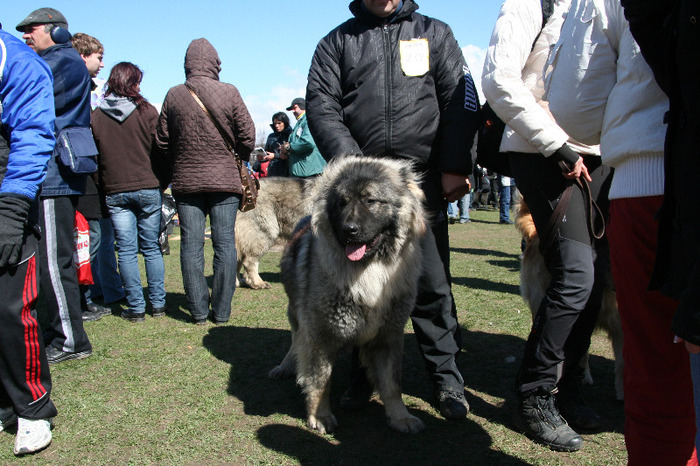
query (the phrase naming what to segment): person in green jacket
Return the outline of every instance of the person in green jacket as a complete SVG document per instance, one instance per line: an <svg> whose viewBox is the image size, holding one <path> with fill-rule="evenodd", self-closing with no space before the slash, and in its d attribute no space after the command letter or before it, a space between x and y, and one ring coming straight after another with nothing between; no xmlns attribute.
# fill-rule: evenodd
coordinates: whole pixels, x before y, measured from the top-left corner
<svg viewBox="0 0 700 466"><path fill-rule="evenodd" d="M314 177L320 174L326 165L326 161L321 155L309 130L306 115L306 104L305 99L299 97L294 99L291 104L286 110L291 111L298 121L289 137L289 141L282 146L281 153L289 158L289 174L294 177L305 178Z"/></svg>

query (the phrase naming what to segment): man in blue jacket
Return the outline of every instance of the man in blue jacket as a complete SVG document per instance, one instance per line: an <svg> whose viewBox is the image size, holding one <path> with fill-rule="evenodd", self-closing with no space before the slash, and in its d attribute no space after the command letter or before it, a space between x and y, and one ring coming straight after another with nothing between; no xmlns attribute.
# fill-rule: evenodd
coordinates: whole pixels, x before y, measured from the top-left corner
<svg viewBox="0 0 700 466"><path fill-rule="evenodd" d="M92 355L91 345L83 327L79 290L76 269L73 263L74 239L74 219L78 196L84 193L87 175L74 173L66 167L57 163L56 157L51 157L48 162L46 179L41 191L40 213L42 234L41 245L41 285L46 297L50 325L48 332L50 341L46 350L49 363L53 364L72 359L81 359ZM51 8L41 8L34 11L16 27L29 47L48 63L54 77L55 134L68 127L90 127L90 100L91 80L87 69L80 55L71 45L67 21L59 11Z"/></svg>
<svg viewBox="0 0 700 466"><path fill-rule="evenodd" d="M38 219L38 194L46 173L46 166L54 145L54 107L51 72L47 64L17 39L0 29L0 114L1 118L0 141L0 297L0 418L0 431L17 424L17 435L14 452L19 455L34 452L46 447L51 441L50 419L56 415L56 409L50 399L51 379L43 342L40 338L35 306L38 294L37 282L39 267L37 256L39 240Z"/></svg>

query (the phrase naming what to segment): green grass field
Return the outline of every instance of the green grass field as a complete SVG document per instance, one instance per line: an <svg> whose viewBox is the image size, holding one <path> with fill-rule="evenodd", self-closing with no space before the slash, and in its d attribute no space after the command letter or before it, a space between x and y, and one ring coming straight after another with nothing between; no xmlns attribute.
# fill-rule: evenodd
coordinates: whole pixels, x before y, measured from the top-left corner
<svg viewBox="0 0 700 466"><path fill-rule="evenodd" d="M532 318L519 295L518 277L520 238L513 226L499 225L497 211L476 211L470 224L450 226L453 285L465 347L458 359L472 411L464 422L445 421L432 406L432 391L409 323L406 329L403 374L404 398L411 412L425 421L426 431L416 435L399 434L387 428L381 403L376 399L362 412L345 412L338 407L338 399L349 379L348 355L341 355L334 371L331 399L340 425L334 435L321 436L306 429L303 396L293 380L272 381L265 374L283 358L290 341L286 311L286 298L279 278L279 251L266 254L261 264L261 276L272 284L271 290L237 289L230 322L223 326L196 326L188 321L179 263L179 241L171 239L171 255L165 256L169 315L160 319L146 318L146 323L134 324L117 317L122 307L113 305L114 315L84 324L93 344L93 357L80 361L68 361L52 367L53 383L52 397L59 411L51 447L36 455L16 460L12 454L13 436L0 432L0 463L87 465L91 464L393 464L441 465L446 464L626 464L623 405L615 400L612 350L604 334L594 334L591 367L596 384L587 388L586 399L605 418L602 431L584 435L586 445L577 453L557 453L535 444L513 429L514 379ZM211 246L207 244L207 264L211 275Z"/></svg>

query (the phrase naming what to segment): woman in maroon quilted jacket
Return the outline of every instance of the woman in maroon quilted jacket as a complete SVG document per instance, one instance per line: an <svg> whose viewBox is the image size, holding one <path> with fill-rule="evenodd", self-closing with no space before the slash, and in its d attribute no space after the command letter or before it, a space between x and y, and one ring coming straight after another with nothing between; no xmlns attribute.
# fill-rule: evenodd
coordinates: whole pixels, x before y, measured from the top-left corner
<svg viewBox="0 0 700 466"><path fill-rule="evenodd" d="M220 61L217 51L206 39L196 39L190 43L185 56L185 83L171 88L165 98L156 130L156 143L163 152L172 180L172 191L176 202L181 228L181 265L186 298L195 323L204 325L211 312L214 323L225 323L229 320L235 285L237 260L234 237L234 224L241 196L240 176L234 156L228 149L223 137L190 93L188 87L196 93L213 118L233 143L236 153L244 160L248 159L255 143L255 128L249 113L236 87L219 81ZM207 213L210 217L212 242L214 250L213 269L214 274L211 298L204 274L204 235Z"/></svg>

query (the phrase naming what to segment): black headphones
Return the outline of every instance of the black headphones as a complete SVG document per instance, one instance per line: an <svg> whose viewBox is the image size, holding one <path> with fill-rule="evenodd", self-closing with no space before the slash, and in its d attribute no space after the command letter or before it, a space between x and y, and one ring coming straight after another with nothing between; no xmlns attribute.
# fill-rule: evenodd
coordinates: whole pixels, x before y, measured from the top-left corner
<svg viewBox="0 0 700 466"><path fill-rule="evenodd" d="M50 36L54 43L61 44L69 42L72 38L72 34L66 29L60 26L56 25L50 31Z"/></svg>

